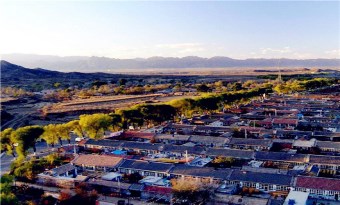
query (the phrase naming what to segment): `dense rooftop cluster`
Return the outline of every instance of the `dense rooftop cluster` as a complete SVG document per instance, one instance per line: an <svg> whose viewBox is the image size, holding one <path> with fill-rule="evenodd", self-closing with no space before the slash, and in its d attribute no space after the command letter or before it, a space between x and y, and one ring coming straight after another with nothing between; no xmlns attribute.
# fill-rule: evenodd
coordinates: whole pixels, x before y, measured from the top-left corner
<svg viewBox="0 0 340 205"><path fill-rule="evenodd" d="M110 193L115 192L123 195L128 192L134 196L143 199L163 200L163 202L169 202L177 196L172 189L175 180L183 179L210 186L214 193L216 199L223 201L221 196L228 195L248 195L274 204L279 202L283 204L284 198L293 190L308 193L309 197L330 200L339 200L340 188L340 100L338 96L328 97L317 95L293 96L278 96L274 95L260 100L254 100L247 105L230 108L222 113L195 115L188 119L183 117L179 123L167 122L160 126L141 130L131 130L118 133L106 132L105 139L98 140L90 139L79 142L76 154L73 149L60 148L60 152L65 155L75 155L74 159L62 169L58 168L39 175L39 183L53 180L59 186L72 186L82 180L103 193Z"/></svg>

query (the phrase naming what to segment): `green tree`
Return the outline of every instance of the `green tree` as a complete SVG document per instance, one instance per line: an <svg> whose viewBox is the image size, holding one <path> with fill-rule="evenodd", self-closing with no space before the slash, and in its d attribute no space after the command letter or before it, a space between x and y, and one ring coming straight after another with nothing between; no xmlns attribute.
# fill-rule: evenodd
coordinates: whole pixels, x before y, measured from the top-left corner
<svg viewBox="0 0 340 205"><path fill-rule="evenodd" d="M8 174L4 174L0 179L1 183L0 186L1 193L0 197L0 201L2 205L14 205L19 204L19 202L17 198L12 192L12 186L14 178L14 177Z"/></svg>
<svg viewBox="0 0 340 205"><path fill-rule="evenodd" d="M209 87L208 86L204 84L201 84L197 86L197 91L200 92L208 92L209 91Z"/></svg>

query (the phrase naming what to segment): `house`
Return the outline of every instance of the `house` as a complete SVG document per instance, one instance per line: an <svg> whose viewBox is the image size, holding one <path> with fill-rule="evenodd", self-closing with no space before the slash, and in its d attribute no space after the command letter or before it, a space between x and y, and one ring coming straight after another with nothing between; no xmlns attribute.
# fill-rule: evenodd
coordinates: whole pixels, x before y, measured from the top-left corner
<svg viewBox="0 0 340 205"><path fill-rule="evenodd" d="M267 118L256 122L256 124L267 129L271 129L272 127L272 120L271 118Z"/></svg>
<svg viewBox="0 0 340 205"><path fill-rule="evenodd" d="M182 157L187 155L186 154L191 157L201 156L204 155L205 151L205 148L200 146L192 146L194 147L187 146L183 146L168 144L166 144L162 146L161 151L162 154L173 155L178 157Z"/></svg>
<svg viewBox="0 0 340 205"><path fill-rule="evenodd" d="M316 145L322 152L327 153L335 153L340 154L340 142L336 142L322 141L318 141L317 140Z"/></svg>
<svg viewBox="0 0 340 205"><path fill-rule="evenodd" d="M278 174L273 174L267 173L253 172L237 170L233 170L227 181L228 184L239 184L241 188L242 187L254 188L265 192L271 192L280 191L284 193L286 192L288 195L288 192L291 186L293 178L294 177L286 175Z"/></svg>
<svg viewBox="0 0 340 205"><path fill-rule="evenodd" d="M196 144L197 145L201 145L213 147L223 147L229 140L228 138L222 137L204 136L197 135L193 135L187 140L190 142L192 142Z"/></svg>
<svg viewBox="0 0 340 205"><path fill-rule="evenodd" d="M292 145L293 149L306 150L311 150L312 148L316 146L316 139L312 138L314 139L306 140L294 140Z"/></svg>
<svg viewBox="0 0 340 205"><path fill-rule="evenodd" d="M170 202L172 198L172 188L168 187L154 186L145 186L141 193L141 199L143 199L145 200L153 198L153 199L157 199L157 201L162 199L168 202Z"/></svg>
<svg viewBox="0 0 340 205"><path fill-rule="evenodd" d="M167 144L171 143L172 144L183 144L189 141L190 135L186 135L170 134L157 134L155 137L155 141L159 143L163 143Z"/></svg>
<svg viewBox="0 0 340 205"><path fill-rule="evenodd" d="M336 156L318 155L310 155L309 158L309 163L313 165L317 165L320 168L324 170L329 170L340 171L340 156Z"/></svg>
<svg viewBox="0 0 340 205"><path fill-rule="evenodd" d="M119 137L128 140L130 140L141 141L141 142L153 140L156 133L148 132L131 131L126 131Z"/></svg>
<svg viewBox="0 0 340 205"><path fill-rule="evenodd" d="M309 196L316 198L324 199L339 200L340 192L340 179L316 177L299 176L294 180L294 184L295 190L310 193Z"/></svg>
<svg viewBox="0 0 340 205"><path fill-rule="evenodd" d="M124 160L124 161L119 167L119 172L127 174L138 173L142 176L151 176L164 177L168 176L170 170L173 166L173 164L156 162L151 162L140 160Z"/></svg>
<svg viewBox="0 0 340 205"><path fill-rule="evenodd" d="M280 129L289 128L293 128L297 127L298 123L298 120L297 119L281 118L274 118L272 124L273 124L273 128L282 128Z"/></svg>
<svg viewBox="0 0 340 205"><path fill-rule="evenodd" d="M299 205L307 205L307 201L308 199L309 193L297 191L291 190L285 200L283 205L292 205L290 204Z"/></svg>
<svg viewBox="0 0 340 205"><path fill-rule="evenodd" d="M230 149L215 148L210 148L206 150L206 155L212 158L219 156L236 158L237 159L244 159L249 160L254 158L254 156L255 152L251 150Z"/></svg>
<svg viewBox="0 0 340 205"><path fill-rule="evenodd" d="M117 157L106 155L97 155L91 154L93 155L79 155L73 160L72 160L71 164L77 167L79 171L100 171L107 172L116 170L123 160L119 157Z"/></svg>
<svg viewBox="0 0 340 205"><path fill-rule="evenodd" d="M201 126L199 125L194 128L194 133L201 135L212 135L217 136L228 132L232 132L232 128L228 127L221 127L205 126Z"/></svg>
<svg viewBox="0 0 340 205"><path fill-rule="evenodd" d="M241 149L262 150L269 150L272 145L272 141L271 140L261 139L240 138L232 138L228 144L227 142L227 145L232 148Z"/></svg>
<svg viewBox="0 0 340 205"><path fill-rule="evenodd" d="M105 152L109 152L114 150L122 148L121 147L123 142L122 141L114 140L98 140L90 139L86 141L84 145L85 150L99 149L105 151Z"/></svg>
<svg viewBox="0 0 340 205"><path fill-rule="evenodd" d="M47 186L54 186L66 188L71 188L75 187L76 183L78 183L86 181L88 177L80 175L78 175L77 168L73 165L69 163L68 164L62 165L53 169L46 171L37 175L37 184L41 184Z"/></svg>
<svg viewBox="0 0 340 205"><path fill-rule="evenodd" d="M264 152L260 151L255 153L255 159L258 161L263 161L268 164L272 164L269 166L273 166L282 169L288 169L293 167L296 165L304 165L309 162L308 161L308 155L302 154L293 154L282 152Z"/></svg>
<svg viewBox="0 0 340 205"><path fill-rule="evenodd" d="M48 175L56 177L73 177L77 175L77 170L75 166L69 163L65 164L60 166L44 172L45 175Z"/></svg>
<svg viewBox="0 0 340 205"><path fill-rule="evenodd" d="M128 152L133 152L136 154L143 154L141 155L154 154L159 153L161 145L159 144L144 143L140 142L129 141L125 141L122 145L123 150L130 151Z"/></svg>
<svg viewBox="0 0 340 205"><path fill-rule="evenodd" d="M170 173L170 177L177 178L183 178L186 180L198 180L205 183L213 183L218 184L222 182L224 180L228 179L228 178L232 171L232 169L216 169L208 167L198 167L190 166L183 164L176 164Z"/></svg>
<svg viewBox="0 0 340 205"><path fill-rule="evenodd" d="M105 180L98 178L92 178L92 179L87 181L87 185L89 185L89 187L98 191L101 193L109 194L112 196L118 196L118 197L122 195L122 193L126 192L131 185L131 184L119 181L111 181Z"/></svg>

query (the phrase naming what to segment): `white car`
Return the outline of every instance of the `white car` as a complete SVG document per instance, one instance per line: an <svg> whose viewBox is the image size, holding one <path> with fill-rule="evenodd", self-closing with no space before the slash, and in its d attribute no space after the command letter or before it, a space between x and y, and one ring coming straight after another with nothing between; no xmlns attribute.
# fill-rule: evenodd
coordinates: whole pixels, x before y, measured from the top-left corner
<svg viewBox="0 0 340 205"><path fill-rule="evenodd" d="M79 142L85 139L84 137L78 137L74 139L76 140L74 141Z"/></svg>

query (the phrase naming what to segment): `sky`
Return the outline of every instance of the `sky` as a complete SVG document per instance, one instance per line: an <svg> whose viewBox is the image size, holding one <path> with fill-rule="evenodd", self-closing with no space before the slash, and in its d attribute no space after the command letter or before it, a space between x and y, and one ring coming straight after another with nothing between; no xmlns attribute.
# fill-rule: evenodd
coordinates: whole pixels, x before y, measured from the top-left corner
<svg viewBox="0 0 340 205"><path fill-rule="evenodd" d="M133 2L109 1L24 1L0 0L0 50L1 54L18 53L69 56L102 56L116 58L145 58L155 56L173 57L196 56L204 57L225 56L238 59L255 58L295 58L299 59L316 58L340 58L340 1L327 2L321 1L219 1L212 2L190 1L173 1L169 2L159 1Z"/></svg>

